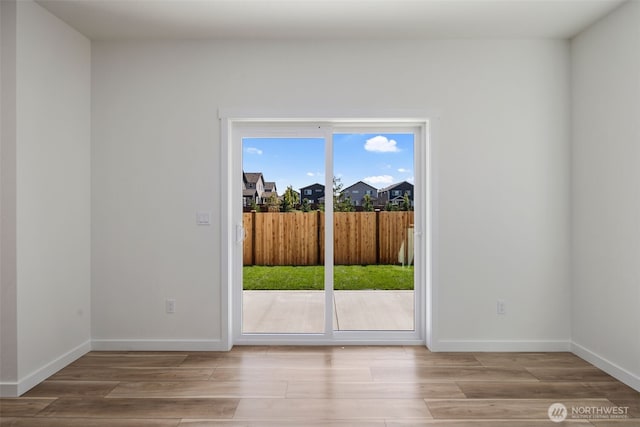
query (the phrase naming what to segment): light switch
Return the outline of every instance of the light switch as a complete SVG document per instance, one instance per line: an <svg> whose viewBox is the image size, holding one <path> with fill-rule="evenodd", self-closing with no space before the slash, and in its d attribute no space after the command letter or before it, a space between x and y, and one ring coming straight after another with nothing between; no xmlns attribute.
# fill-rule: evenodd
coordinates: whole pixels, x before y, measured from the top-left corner
<svg viewBox="0 0 640 427"><path fill-rule="evenodd" d="M211 212L203 211L198 211L196 216L197 224L198 225L210 225L211 221Z"/></svg>

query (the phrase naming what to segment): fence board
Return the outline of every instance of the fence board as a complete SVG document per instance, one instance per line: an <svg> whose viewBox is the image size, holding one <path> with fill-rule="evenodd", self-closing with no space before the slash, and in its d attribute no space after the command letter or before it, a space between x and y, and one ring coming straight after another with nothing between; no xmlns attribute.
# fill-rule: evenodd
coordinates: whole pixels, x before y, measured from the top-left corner
<svg viewBox="0 0 640 427"><path fill-rule="evenodd" d="M243 265L315 265L324 264L324 211L282 213L276 212L254 213L243 213L243 222L246 234L243 249ZM388 212L334 212L334 263L340 265L397 264L399 260L399 250L404 249L404 259L408 259L409 245L407 241L407 230L413 226L413 212Z"/></svg>
<svg viewBox="0 0 640 427"><path fill-rule="evenodd" d="M243 225L245 234L244 238L243 249L243 265L254 265L254 218L253 214L249 213L250 214L244 213L243 216Z"/></svg>

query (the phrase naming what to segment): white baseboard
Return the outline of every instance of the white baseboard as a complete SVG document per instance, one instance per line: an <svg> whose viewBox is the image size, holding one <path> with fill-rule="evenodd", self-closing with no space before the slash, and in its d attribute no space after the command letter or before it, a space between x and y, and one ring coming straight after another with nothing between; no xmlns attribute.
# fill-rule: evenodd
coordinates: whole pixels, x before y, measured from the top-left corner
<svg viewBox="0 0 640 427"><path fill-rule="evenodd" d="M432 343L431 351L436 352L566 352L570 351L570 340L438 340Z"/></svg>
<svg viewBox="0 0 640 427"><path fill-rule="evenodd" d="M640 376L633 373L608 360L583 346L572 341L571 346L571 351L578 356L622 382L628 385L636 390L640 391Z"/></svg>
<svg viewBox="0 0 640 427"><path fill-rule="evenodd" d="M91 341L87 341L26 376L16 382L6 383L0 383L0 397L18 397L49 377L70 364L91 350Z"/></svg>
<svg viewBox="0 0 640 427"><path fill-rule="evenodd" d="M18 382L0 382L0 398L3 398L18 397Z"/></svg>
<svg viewBox="0 0 640 427"><path fill-rule="evenodd" d="M96 351L229 351L221 340L170 340L126 339L94 339L92 342L92 349Z"/></svg>

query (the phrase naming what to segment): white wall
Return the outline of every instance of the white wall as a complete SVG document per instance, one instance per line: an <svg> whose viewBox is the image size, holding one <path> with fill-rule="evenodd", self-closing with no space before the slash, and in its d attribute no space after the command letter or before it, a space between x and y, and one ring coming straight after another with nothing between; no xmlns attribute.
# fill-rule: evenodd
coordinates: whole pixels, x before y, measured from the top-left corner
<svg viewBox="0 0 640 427"><path fill-rule="evenodd" d="M18 1L17 6L16 29L16 97L15 104L17 137L15 141L16 224L17 322L8 326L17 334L17 367L15 391L20 394L77 357L90 348L90 63L90 41L32 1ZM10 384L6 384L2 391L7 391Z"/></svg>
<svg viewBox="0 0 640 427"><path fill-rule="evenodd" d="M640 2L630 1L574 39L571 44L572 86L572 259L573 339L577 353L640 390L640 136Z"/></svg>
<svg viewBox="0 0 640 427"><path fill-rule="evenodd" d="M16 243L16 153L16 120L15 111L16 89L16 5L14 1L0 1L0 395L15 395L15 384L17 384L17 346Z"/></svg>
<svg viewBox="0 0 640 427"><path fill-rule="evenodd" d="M195 210L213 210L213 225L220 222L220 142L217 112L219 107L379 109L432 109L442 111L437 142L438 283L438 344L440 348L567 349L570 338L569 255L569 124L568 42L558 41L458 41L416 42L97 42L93 43L92 104L92 337L99 348L215 348L221 336L220 273L220 229L195 226ZM164 313L164 298L176 298L178 310L172 316ZM496 299L506 299L508 315L496 316Z"/></svg>

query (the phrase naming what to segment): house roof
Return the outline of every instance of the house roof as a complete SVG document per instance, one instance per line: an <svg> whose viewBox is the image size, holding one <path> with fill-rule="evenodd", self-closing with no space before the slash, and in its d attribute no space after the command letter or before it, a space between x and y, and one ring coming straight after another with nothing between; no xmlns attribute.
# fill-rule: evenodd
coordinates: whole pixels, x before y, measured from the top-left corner
<svg viewBox="0 0 640 427"><path fill-rule="evenodd" d="M257 190L255 189L243 189L243 197L254 197L256 194L257 196Z"/></svg>
<svg viewBox="0 0 640 427"><path fill-rule="evenodd" d="M262 177L262 173L259 172L255 173L250 173L246 172L245 171L244 176L247 182L253 183L257 183Z"/></svg>
<svg viewBox="0 0 640 427"><path fill-rule="evenodd" d="M384 192L392 190L397 187L403 184L406 184L412 187L414 185L406 181L401 181L403 182L400 182L378 190L380 192Z"/></svg>
<svg viewBox="0 0 640 427"><path fill-rule="evenodd" d="M361 184L373 190L378 191L377 189L369 184L368 184L363 181L359 181L347 187L342 190L342 191L346 191L359 184Z"/></svg>
<svg viewBox="0 0 640 427"><path fill-rule="evenodd" d="M323 188L324 188L324 185L317 183L315 183L313 184L302 187L301 186L301 190L304 189L311 187L319 186Z"/></svg>
<svg viewBox="0 0 640 427"><path fill-rule="evenodd" d="M276 189L276 183L274 182L264 182L264 185L265 191L275 191Z"/></svg>

